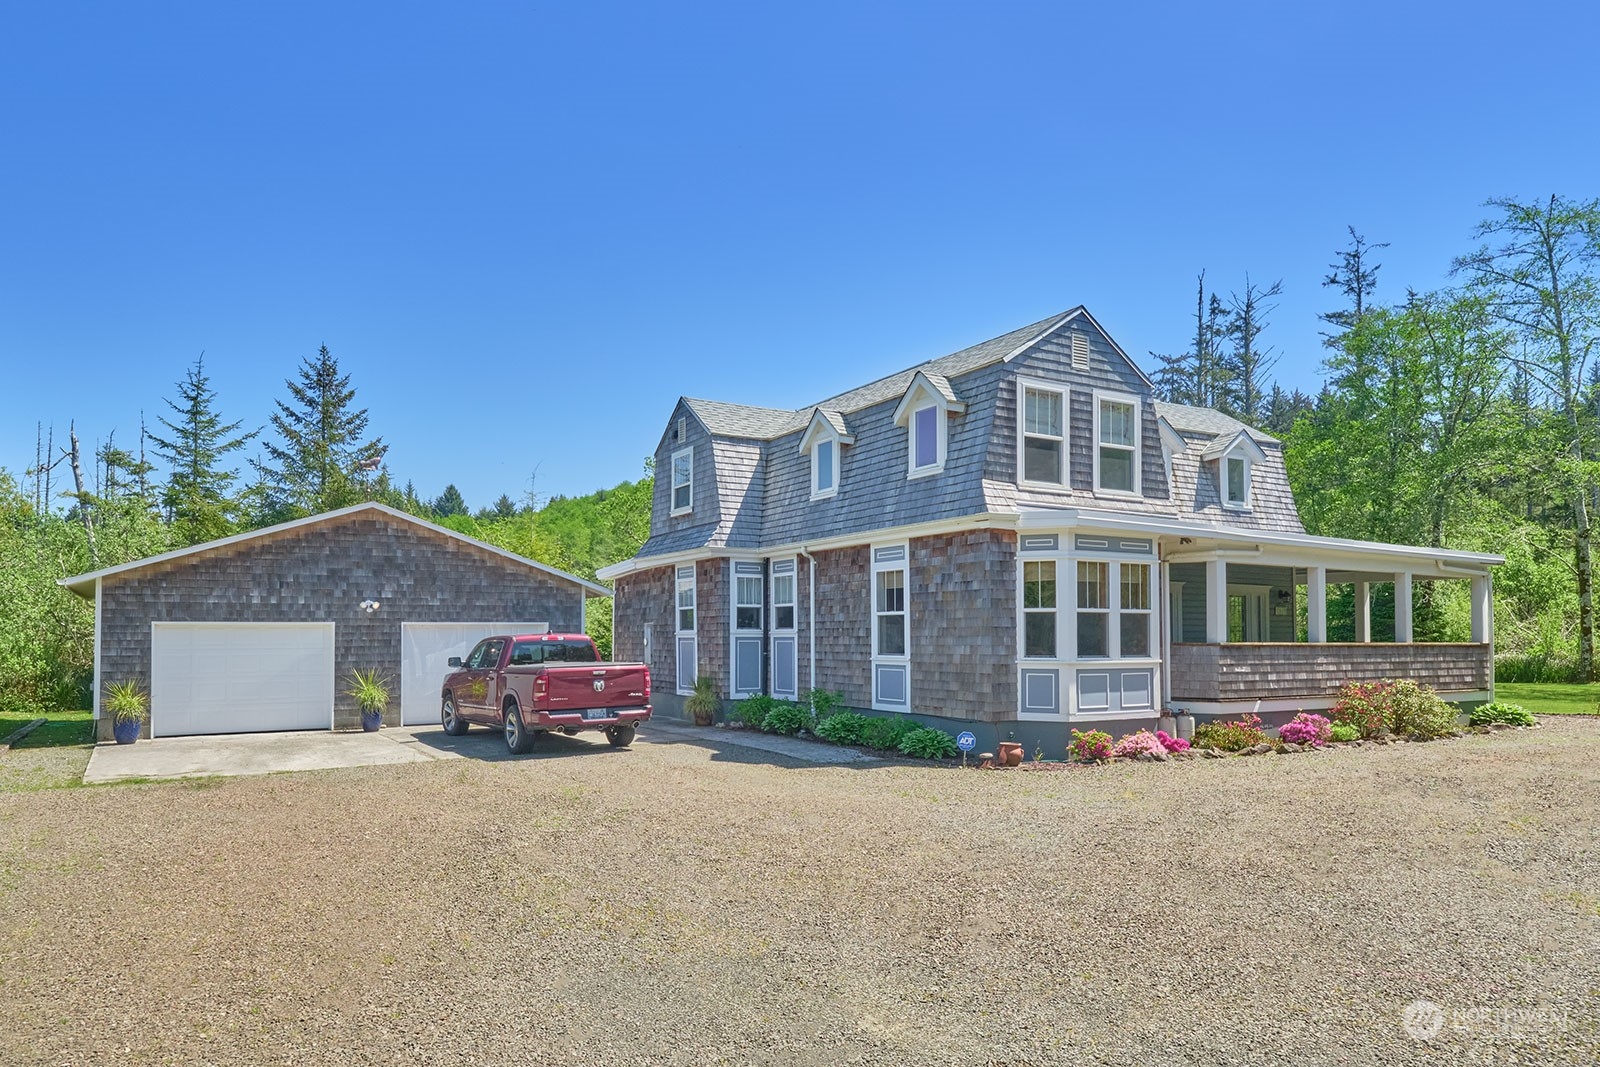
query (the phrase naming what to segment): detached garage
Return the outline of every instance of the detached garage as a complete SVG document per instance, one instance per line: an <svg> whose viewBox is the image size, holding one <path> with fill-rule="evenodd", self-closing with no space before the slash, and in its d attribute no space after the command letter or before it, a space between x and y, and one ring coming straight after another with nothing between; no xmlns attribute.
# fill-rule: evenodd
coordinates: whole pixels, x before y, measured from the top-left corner
<svg viewBox="0 0 1600 1067"><path fill-rule="evenodd" d="M500 632L582 632L586 599L610 594L602 587L380 504L368 503L71 578L60 584L95 603L95 715L101 737L109 737L110 724L99 711L106 686L131 679L151 693L150 737L356 727L360 712L347 693L352 670L377 668L391 686L387 726L437 723L439 687L449 656L465 654L481 637Z"/></svg>

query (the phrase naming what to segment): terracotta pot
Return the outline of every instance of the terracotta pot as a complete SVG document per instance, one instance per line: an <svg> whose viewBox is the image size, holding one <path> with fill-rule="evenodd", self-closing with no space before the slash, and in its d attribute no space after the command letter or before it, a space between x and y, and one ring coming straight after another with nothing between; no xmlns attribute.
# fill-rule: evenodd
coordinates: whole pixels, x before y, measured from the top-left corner
<svg viewBox="0 0 1600 1067"><path fill-rule="evenodd" d="M1023 759L1024 753L1022 744L1017 742L1001 742L999 746L999 760L1006 767L1019 767Z"/></svg>

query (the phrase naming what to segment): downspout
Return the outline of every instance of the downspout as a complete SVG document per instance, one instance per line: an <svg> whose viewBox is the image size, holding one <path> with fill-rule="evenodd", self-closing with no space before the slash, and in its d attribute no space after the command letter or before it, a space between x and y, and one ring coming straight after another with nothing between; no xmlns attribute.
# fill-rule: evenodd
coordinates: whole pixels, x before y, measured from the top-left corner
<svg viewBox="0 0 1600 1067"><path fill-rule="evenodd" d="M807 637L808 643L808 690L817 688L815 676L816 649L815 618L816 576L815 559L802 544L797 551L799 556L804 557L808 563L808 586L807 593L808 615Z"/></svg>

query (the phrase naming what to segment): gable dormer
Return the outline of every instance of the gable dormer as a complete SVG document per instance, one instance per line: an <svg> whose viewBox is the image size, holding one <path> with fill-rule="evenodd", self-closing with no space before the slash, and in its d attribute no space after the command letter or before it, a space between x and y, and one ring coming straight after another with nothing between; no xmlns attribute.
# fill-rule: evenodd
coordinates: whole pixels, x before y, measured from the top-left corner
<svg viewBox="0 0 1600 1067"><path fill-rule="evenodd" d="M1233 435L1219 437L1200 452L1202 462L1215 465L1213 470L1222 506L1227 509L1243 511L1250 510L1251 502L1254 465L1266 460L1266 453L1247 430L1242 429Z"/></svg>
<svg viewBox="0 0 1600 1067"><path fill-rule="evenodd" d="M652 528L657 530L715 522L719 514L714 459L711 435L689 400L680 397L658 444L655 460L655 487L652 511Z"/></svg>
<svg viewBox="0 0 1600 1067"><path fill-rule="evenodd" d="M908 479L939 474L944 468L948 453L949 418L966 413L966 404L957 397L945 376L918 370L913 376L892 417L893 424L908 429Z"/></svg>
<svg viewBox="0 0 1600 1067"><path fill-rule="evenodd" d="M845 421L841 413L816 407L807 428L800 438L798 448L799 454L809 458L810 472L810 499L814 501L833 497L837 495L842 474L842 448L855 444L855 436L847 432Z"/></svg>

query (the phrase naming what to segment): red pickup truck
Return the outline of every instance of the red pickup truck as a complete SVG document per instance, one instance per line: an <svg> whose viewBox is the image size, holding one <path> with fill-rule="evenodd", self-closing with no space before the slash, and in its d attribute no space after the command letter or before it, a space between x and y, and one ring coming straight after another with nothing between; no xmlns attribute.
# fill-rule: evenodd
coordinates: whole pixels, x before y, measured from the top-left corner
<svg viewBox="0 0 1600 1067"><path fill-rule="evenodd" d="M571 735L586 729L603 730L612 746L625 747L633 741L638 724L650 719L650 676L646 665L603 663L590 637L581 634L499 635L481 640L464 661L456 656L447 660L452 672L445 677L441 691L441 721L446 734L460 736L474 723L502 730L512 754L528 753L542 734L555 729Z"/></svg>

